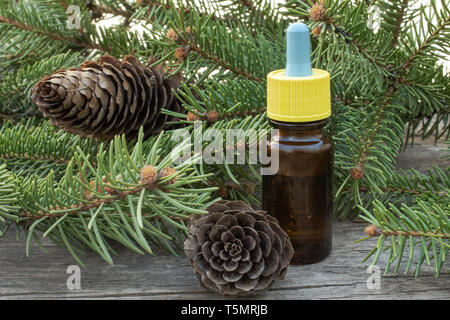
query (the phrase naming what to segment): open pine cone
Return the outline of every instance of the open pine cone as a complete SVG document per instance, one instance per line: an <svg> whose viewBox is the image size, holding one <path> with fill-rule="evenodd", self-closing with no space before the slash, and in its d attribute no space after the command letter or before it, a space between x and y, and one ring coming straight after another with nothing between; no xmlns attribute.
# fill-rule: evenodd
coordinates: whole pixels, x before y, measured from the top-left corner
<svg viewBox="0 0 450 320"><path fill-rule="evenodd" d="M256 211L241 201L220 201L211 205L206 210L210 213L204 216L192 215L190 221L189 235L184 244L184 250L202 286L210 290L221 293L227 296L246 296L264 293L277 279L283 279L293 255L294 251L288 236L280 227L277 219L269 215L264 211Z"/></svg>
<svg viewBox="0 0 450 320"><path fill-rule="evenodd" d="M125 134L129 137L135 137L142 125L146 136L154 135L167 128L166 121L171 121L168 116L161 113L162 108L181 113L181 105L177 100L172 90L179 87L181 80L180 73L164 80L164 72L161 66L150 68L143 65L133 56L129 55L124 57L122 62L111 56L104 56L100 58L99 62L87 61L79 68L71 68L67 70L59 70L41 79L33 88L31 97L45 117L49 117L52 124L65 130L82 136L104 138L109 139L118 134Z"/></svg>

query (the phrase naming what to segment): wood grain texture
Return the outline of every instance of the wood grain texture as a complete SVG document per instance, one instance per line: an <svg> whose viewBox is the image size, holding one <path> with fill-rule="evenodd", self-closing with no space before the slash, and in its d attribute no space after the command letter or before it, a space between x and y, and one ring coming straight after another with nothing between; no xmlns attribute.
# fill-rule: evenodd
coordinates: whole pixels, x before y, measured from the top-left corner
<svg viewBox="0 0 450 320"><path fill-rule="evenodd" d="M68 290L66 283L69 276L66 272L68 266L75 263L72 257L65 251L46 239L42 242L49 254L43 253L36 245L31 246L30 257L25 257L25 242L24 235L18 242L14 230L10 230L6 236L0 240L0 299L74 299L221 299L220 295L206 292L199 284L183 253L179 250L179 257L173 256L161 250L155 249L156 256L136 254L118 245L113 246L118 255L114 257L115 265L110 267L98 256L91 252L82 258L88 268L81 271L81 290ZM255 297L259 299L450 299L450 269L445 265L439 278L434 278L434 267L424 265L419 277L405 276L401 267L399 276L395 277L390 274L381 277L381 289L367 289L367 280L370 274L366 272L371 260L361 264L361 261L375 245L375 239L355 244L352 242L365 236L363 230L366 225L349 222L336 222L334 226L333 250L329 258L317 264L302 266L291 266L285 280L276 283L266 295ZM420 170L436 164L442 167L448 167L448 160L442 160L440 150L443 146L434 146L428 143L408 150L401 155L399 167L414 167ZM379 264L382 274L388 253L381 255Z"/></svg>

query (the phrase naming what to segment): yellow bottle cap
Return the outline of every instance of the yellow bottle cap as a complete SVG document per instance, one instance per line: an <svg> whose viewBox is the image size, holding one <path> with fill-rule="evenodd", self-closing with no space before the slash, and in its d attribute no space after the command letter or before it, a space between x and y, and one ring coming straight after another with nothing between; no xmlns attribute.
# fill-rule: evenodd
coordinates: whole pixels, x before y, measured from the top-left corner
<svg viewBox="0 0 450 320"><path fill-rule="evenodd" d="M286 69L272 71L267 76L267 114L269 119L287 122L306 122L315 121L327 118L331 115L330 92L330 75L326 70L315 69L311 68L310 55L311 52L309 30L307 26L301 22L297 22L290 25L287 30L286 42L287 44L287 56Z"/></svg>
<svg viewBox="0 0 450 320"><path fill-rule="evenodd" d="M312 75L300 77L289 77L285 75L285 69L271 71L267 76L267 115L269 119L287 122L307 122L320 120L330 117L331 113L330 92L330 75L327 71L319 69L312 69Z"/></svg>

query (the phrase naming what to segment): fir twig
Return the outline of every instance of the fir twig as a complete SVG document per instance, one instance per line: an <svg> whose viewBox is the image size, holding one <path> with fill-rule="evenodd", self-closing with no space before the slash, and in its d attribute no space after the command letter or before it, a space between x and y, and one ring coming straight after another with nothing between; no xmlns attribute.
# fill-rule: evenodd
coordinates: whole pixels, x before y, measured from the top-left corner
<svg viewBox="0 0 450 320"><path fill-rule="evenodd" d="M112 48L105 46L101 46L95 43L86 40L86 38L82 39L69 38L53 32L48 32L44 30L40 30L30 26L21 23L17 21L6 18L7 17L0 16L0 23L8 24L16 28L35 33L39 35L44 36L48 38L70 44L71 47L82 47L86 49L93 49L108 52L112 52Z"/></svg>
<svg viewBox="0 0 450 320"><path fill-rule="evenodd" d="M433 232L417 231L393 231L379 230L375 230L369 235L372 237L377 237L381 235L388 236L403 236L410 237L408 236L415 237L434 237L442 239L450 239L450 233Z"/></svg>
<svg viewBox="0 0 450 320"><path fill-rule="evenodd" d="M214 61L218 65L236 74L244 77L250 80L260 82L264 81L262 79L256 76L251 74L244 71L240 68L232 65L224 61L214 54L201 49L192 39L191 41L185 40L181 40L181 43L186 46L189 46L190 50L194 51L205 59Z"/></svg>
<svg viewBox="0 0 450 320"><path fill-rule="evenodd" d="M441 20L435 29L419 46L416 50L416 51L411 54L406 61L402 64L401 68L403 72L405 72L407 68L411 67L410 66L416 58L420 55L422 51L432 43L434 39L436 39L441 31L443 31L446 27L450 25L450 16L445 17L442 21Z"/></svg>
<svg viewBox="0 0 450 320"><path fill-rule="evenodd" d="M393 37L392 44L393 46L397 45L400 33L403 20L408 3L409 0L403 0L401 4L400 5L400 11L397 18L396 22L396 26L394 31L393 33Z"/></svg>

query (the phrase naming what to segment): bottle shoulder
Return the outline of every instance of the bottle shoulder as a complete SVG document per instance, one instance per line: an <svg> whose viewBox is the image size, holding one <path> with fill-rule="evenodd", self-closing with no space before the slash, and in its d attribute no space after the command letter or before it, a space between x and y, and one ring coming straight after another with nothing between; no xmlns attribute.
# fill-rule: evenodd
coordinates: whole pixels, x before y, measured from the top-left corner
<svg viewBox="0 0 450 320"><path fill-rule="evenodd" d="M302 135L281 135L283 136L278 135L273 137L270 144L277 144L295 146L299 146L299 147L303 146L308 147L306 146L321 145L332 145L333 143L332 139L329 135L325 134L306 134Z"/></svg>
<svg viewBox="0 0 450 320"><path fill-rule="evenodd" d="M290 136L277 136L273 137L268 147L273 151L278 150L281 156L284 154L293 156L302 154L306 155L307 154L334 153L334 147L333 142L330 136L326 135L318 134L313 135L304 135L300 136L296 135Z"/></svg>

